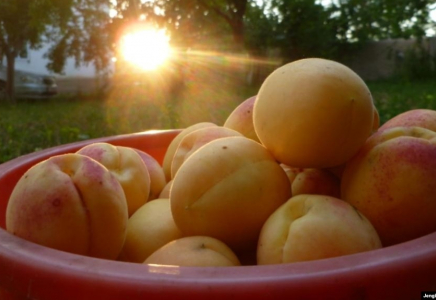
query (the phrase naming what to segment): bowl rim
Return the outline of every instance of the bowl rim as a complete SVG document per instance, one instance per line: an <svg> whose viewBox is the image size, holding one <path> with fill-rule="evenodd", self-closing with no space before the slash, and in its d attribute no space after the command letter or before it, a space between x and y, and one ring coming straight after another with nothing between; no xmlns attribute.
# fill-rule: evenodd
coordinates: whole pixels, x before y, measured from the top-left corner
<svg viewBox="0 0 436 300"><path fill-rule="evenodd" d="M101 278L115 282L127 280L133 284L142 282L146 280L151 282L178 281L182 284L188 281L199 283L203 282L232 285L236 285L246 282L272 282L278 279L297 282L308 280L324 280L331 277L348 279L377 271L384 273L388 270L393 274L407 268L411 268L426 264L430 261L435 261L436 251L436 232L407 242L370 251L314 261L300 262L276 265L258 265L227 267L185 267L142 264L108 260L69 253L46 247L26 241L9 233L4 229L0 227L0 261L2 265L7 261L12 264L22 263L44 269L45 272L62 274L68 277L87 277L91 280L97 280Z"/></svg>

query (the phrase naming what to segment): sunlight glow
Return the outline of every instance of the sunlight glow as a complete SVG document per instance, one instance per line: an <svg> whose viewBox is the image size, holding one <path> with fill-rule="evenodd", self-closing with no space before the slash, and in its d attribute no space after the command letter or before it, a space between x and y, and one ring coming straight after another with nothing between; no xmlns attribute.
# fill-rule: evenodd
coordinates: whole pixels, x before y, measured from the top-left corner
<svg viewBox="0 0 436 300"><path fill-rule="evenodd" d="M135 31L124 35L121 41L121 54L124 60L144 70L154 70L164 63L170 57L170 52L169 39L164 30L145 29L143 30Z"/></svg>
<svg viewBox="0 0 436 300"><path fill-rule="evenodd" d="M116 17L118 14L118 13L115 9L111 8L109 11L109 17L112 18Z"/></svg>

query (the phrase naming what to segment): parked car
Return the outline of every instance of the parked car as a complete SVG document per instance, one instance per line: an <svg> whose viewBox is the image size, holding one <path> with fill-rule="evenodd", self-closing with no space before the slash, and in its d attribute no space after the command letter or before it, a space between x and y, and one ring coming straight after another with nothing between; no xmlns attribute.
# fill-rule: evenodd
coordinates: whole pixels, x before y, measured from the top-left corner
<svg viewBox="0 0 436 300"><path fill-rule="evenodd" d="M35 99L44 99L52 97L58 93L58 89L55 78L53 76L36 74L20 71L15 71L15 94L16 98ZM6 87L6 77L5 72L0 72L0 96L5 94Z"/></svg>

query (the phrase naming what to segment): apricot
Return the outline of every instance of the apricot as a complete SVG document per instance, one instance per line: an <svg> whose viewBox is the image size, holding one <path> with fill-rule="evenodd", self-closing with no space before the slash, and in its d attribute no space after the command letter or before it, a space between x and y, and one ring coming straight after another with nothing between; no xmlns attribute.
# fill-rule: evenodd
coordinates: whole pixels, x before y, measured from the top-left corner
<svg viewBox="0 0 436 300"><path fill-rule="evenodd" d="M374 118L372 132L376 132L380 127L380 116L377 108L375 106L373 107L374 111Z"/></svg>
<svg viewBox="0 0 436 300"><path fill-rule="evenodd" d="M179 266L202 267L216 267L237 266L241 265L238 258L231 248L230 248L224 243L214 238L206 236L189 236L170 242L159 249L149 256L144 262L144 264L174 265Z"/></svg>
<svg viewBox="0 0 436 300"><path fill-rule="evenodd" d="M72 153L54 156L31 167L19 180L14 188L9 200L6 213L6 228L8 232L22 238L35 243L62 251L89 256L108 259L116 259L121 251L125 239L128 214L126 198L119 182L111 172L101 164L87 156Z"/></svg>
<svg viewBox="0 0 436 300"><path fill-rule="evenodd" d="M220 138L224 137L237 136L241 136L243 135L234 130L220 126L211 126L198 129L187 134L183 137L179 143L179 145L174 154L171 167L171 178L173 178L184 161L194 152L202 146L211 141Z"/></svg>
<svg viewBox="0 0 436 300"><path fill-rule="evenodd" d="M341 198L354 206L368 218L377 230L384 246L387 246L407 241L436 231L436 196L435 192L436 180L436 132L420 127L394 127L379 131L371 136L355 157L346 164L342 177L341 186Z"/></svg>
<svg viewBox="0 0 436 300"><path fill-rule="evenodd" d="M173 180L170 180L164 187L159 195L159 198L169 198L170 192L170 191L172 184Z"/></svg>
<svg viewBox="0 0 436 300"><path fill-rule="evenodd" d="M167 183L165 174L162 167L159 163L154 157L147 153L138 149L134 148L140 156L147 168L149 174L150 180L150 192L148 197L148 201L159 198L161 192Z"/></svg>
<svg viewBox="0 0 436 300"><path fill-rule="evenodd" d="M413 126L422 127L436 132L436 111L429 109L412 109L399 114L385 122L378 130L382 130L394 127L415 127Z"/></svg>
<svg viewBox="0 0 436 300"><path fill-rule="evenodd" d="M174 154L176 151L178 147L180 142L183 138L183 137L191 132L201 128L212 126L219 126L215 124L210 122L199 122L201 123L196 123L183 129L181 132L179 132L169 145L163 159L162 167L166 177L166 180L169 181L172 179L171 174L171 167Z"/></svg>
<svg viewBox="0 0 436 300"><path fill-rule="evenodd" d="M325 195L340 198L340 179L330 171L322 169L308 168L292 168L285 165L281 165L285 171L291 183L292 197L301 194L312 194Z"/></svg>
<svg viewBox="0 0 436 300"><path fill-rule="evenodd" d="M280 162L293 167L310 168L326 168L340 165L346 162L356 153L373 131L374 126L374 106L371 93L364 81L353 71L346 66L334 61L316 58L309 58L295 61L278 68L270 74L262 84L258 93L254 106L253 117L254 127L260 141L271 153Z"/></svg>
<svg viewBox="0 0 436 300"><path fill-rule="evenodd" d="M153 201L149 201L137 210L128 220L127 227L126 239L121 253L119 259L123 261L141 263L154 252L166 244L182 237L182 233L175 224L171 212L169 199L156 199Z"/></svg>
<svg viewBox="0 0 436 300"><path fill-rule="evenodd" d="M129 217L140 207L148 201L150 190L150 176L147 167L140 156L135 149L129 147L117 146L102 142L97 142L85 146L78 150L76 153L88 156L94 159L102 164L111 171L120 183L122 187L126 197L128 208Z"/></svg>
<svg viewBox="0 0 436 300"><path fill-rule="evenodd" d="M302 195L292 197L272 214L265 223L259 237L257 252L257 261L258 265L290 263L336 257L346 255L378 249L382 247L378 234L366 217L346 202L334 197L319 195Z"/></svg>
<svg viewBox="0 0 436 300"><path fill-rule="evenodd" d="M255 246L260 229L270 214L290 197L290 183L284 171L267 150L260 144L243 136L221 138L210 142L193 153L182 165L173 180L170 195L171 210L176 224L185 235L202 235L217 238L236 251Z"/></svg>
<svg viewBox="0 0 436 300"><path fill-rule="evenodd" d="M229 128L235 130L239 132L246 137L254 140L260 142L258 137L255 131L253 121L253 111L254 103L256 99L256 96L252 96L241 103L232 111L225 121L223 127Z"/></svg>

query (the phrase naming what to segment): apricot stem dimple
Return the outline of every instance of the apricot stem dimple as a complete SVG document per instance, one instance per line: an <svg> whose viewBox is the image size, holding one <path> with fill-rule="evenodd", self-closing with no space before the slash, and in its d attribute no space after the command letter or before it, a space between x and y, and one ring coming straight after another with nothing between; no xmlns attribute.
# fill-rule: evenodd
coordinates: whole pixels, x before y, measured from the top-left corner
<svg viewBox="0 0 436 300"><path fill-rule="evenodd" d="M73 170L69 168L64 168L66 169L61 170L70 177L72 177L74 175L74 171Z"/></svg>

